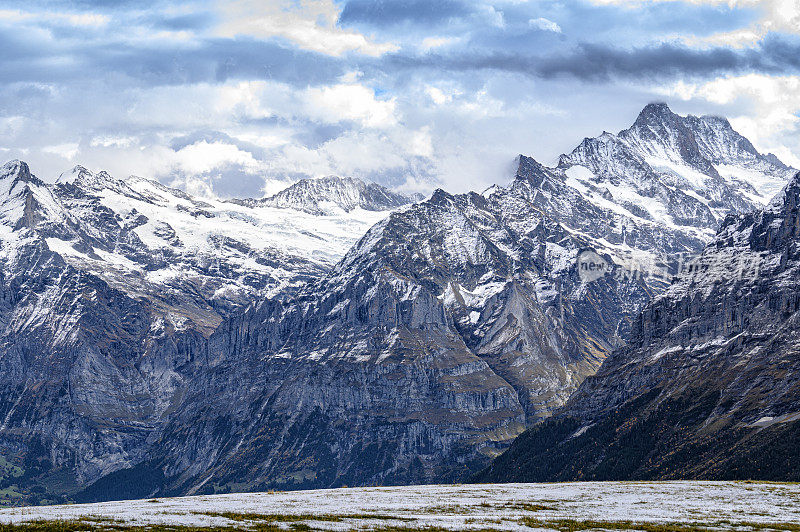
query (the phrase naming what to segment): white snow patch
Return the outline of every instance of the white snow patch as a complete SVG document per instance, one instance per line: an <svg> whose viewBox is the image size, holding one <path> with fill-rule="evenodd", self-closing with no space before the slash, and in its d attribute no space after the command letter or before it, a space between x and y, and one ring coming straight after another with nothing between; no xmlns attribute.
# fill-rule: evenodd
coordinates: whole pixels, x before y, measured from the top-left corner
<svg viewBox="0 0 800 532"><path fill-rule="evenodd" d="M361 529L391 525L420 529L436 527L452 530L482 529L521 530L520 520L526 516L546 520L568 519L659 524L680 523L729 531L736 530L737 523L746 522L787 524L800 522L800 485L790 484L752 483L690 481L668 481L664 482L588 482L528 484L444 485L326 489L322 490L214 495L55 506L0 509L0 523L19 523L40 520L70 520L104 518L120 521L126 525L143 526L158 524L215 527L241 527L242 523L228 520L215 514L227 512L287 515L342 515L339 523L314 521L313 517L300 521L316 528L339 530ZM552 509L536 511L521 509L519 502L544 505ZM378 518L385 515L397 516L398 522ZM443 501L455 511L441 512ZM356 514L365 518L346 517Z"/></svg>

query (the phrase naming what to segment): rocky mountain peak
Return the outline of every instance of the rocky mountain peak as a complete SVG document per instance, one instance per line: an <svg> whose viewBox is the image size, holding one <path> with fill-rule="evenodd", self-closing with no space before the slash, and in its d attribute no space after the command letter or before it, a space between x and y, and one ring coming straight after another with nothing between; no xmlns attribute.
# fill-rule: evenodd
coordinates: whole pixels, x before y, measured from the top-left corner
<svg viewBox="0 0 800 532"><path fill-rule="evenodd" d="M0 180L4 180L8 179L19 180L27 182L31 179L31 174L27 163L19 160L12 160L3 165L0 169Z"/></svg>
<svg viewBox="0 0 800 532"><path fill-rule="evenodd" d="M795 448L786 443L795 441L800 415L800 384L796 378L800 367L800 292L796 281L800 275L800 173L795 173L783 190L763 209L727 217L708 247L681 267L669 289L646 304L636 319L627 345L616 349L552 417L520 436L506 453L477 478L482 482L540 482L544 481L698 478L710 480L736 478L787 480L799 476Z"/></svg>
<svg viewBox="0 0 800 532"><path fill-rule="evenodd" d="M542 182L546 174L546 170L544 166L533 158L521 154L517 156L518 166L515 178L518 180L522 180L530 182L535 186Z"/></svg>
<svg viewBox="0 0 800 532"><path fill-rule="evenodd" d="M639 114L633 125L647 125L657 123L671 122L680 117L674 113L665 102L655 102L646 105Z"/></svg>
<svg viewBox="0 0 800 532"><path fill-rule="evenodd" d="M4 204L0 212L0 223L17 229L32 228L43 218L42 209L42 204L44 183L32 174L27 164L19 160L13 160L0 167L0 203Z"/></svg>
<svg viewBox="0 0 800 532"><path fill-rule="evenodd" d="M769 204L770 208L777 207L783 209L792 209L800 205L800 172L797 172L787 184L782 193L777 195Z"/></svg>
<svg viewBox="0 0 800 532"><path fill-rule="evenodd" d="M789 167L784 164L774 153L770 152L766 154L765 153L764 158L771 163L779 167L788 169Z"/></svg>
<svg viewBox="0 0 800 532"><path fill-rule="evenodd" d="M94 173L83 166L77 165L69 171L61 174L56 181L58 184L72 184L84 188L99 190L117 187L121 182L111 176L105 171Z"/></svg>
<svg viewBox="0 0 800 532"><path fill-rule="evenodd" d="M0 167L0 193L7 196L18 183L29 183L33 181L38 181L31 173L29 167L25 162L18 160L12 160Z"/></svg>
<svg viewBox="0 0 800 532"><path fill-rule="evenodd" d="M638 140L642 140L657 145L665 146L669 151L678 150L684 159L694 157L699 157L699 151L693 129L689 120L673 112L666 103L651 103L643 108L631 128L620 133L620 136Z"/></svg>
<svg viewBox="0 0 800 532"><path fill-rule="evenodd" d="M358 208L371 211L380 211L389 210L414 202L412 198L394 192L376 183L369 183L357 178L349 177L328 176L320 178L301 180L280 192L259 202L264 205L282 208L289 208L314 214L325 214L340 210L348 212Z"/></svg>

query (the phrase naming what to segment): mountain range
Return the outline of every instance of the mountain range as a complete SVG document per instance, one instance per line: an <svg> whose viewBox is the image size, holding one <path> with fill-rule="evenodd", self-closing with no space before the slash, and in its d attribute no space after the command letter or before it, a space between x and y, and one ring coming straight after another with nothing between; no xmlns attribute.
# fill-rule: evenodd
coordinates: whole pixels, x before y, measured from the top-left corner
<svg viewBox="0 0 800 532"><path fill-rule="evenodd" d="M797 480L800 476L798 453L800 438L800 294L796 286L800 270L800 172L768 206L753 213L727 216L714 239L666 291L647 305L638 316L628 345L609 356L597 374L586 379L563 408L545 422L525 433L477 479L485 481L598 480L695 478Z"/></svg>
<svg viewBox="0 0 800 532"><path fill-rule="evenodd" d="M93 500L173 494L462 480L482 469L532 426L490 469L502 478L508 456L545 451L530 444L530 435L558 423L576 424L608 413L586 397L594 385L628 396L620 382L601 380L673 323L679 313L652 310L670 299L699 259L744 237L720 238L738 214L752 220L783 207L768 202L796 172L770 154L762 155L723 118L675 115L665 104L650 104L625 131L585 140L551 168L521 155L511 184L456 196L439 189L422 202L355 179L331 177L300 182L270 198L227 201L197 198L143 178L116 179L78 167L49 185L32 176L25 163L11 162L0 171L0 271L0 449L8 462L2 481L28 500ZM701 312L716 325L719 308L681 301L682 312ZM641 363L630 363L630 384L651 382L634 375ZM762 408L761 424L785 414ZM706 338L711 325L702 326L686 338Z"/></svg>

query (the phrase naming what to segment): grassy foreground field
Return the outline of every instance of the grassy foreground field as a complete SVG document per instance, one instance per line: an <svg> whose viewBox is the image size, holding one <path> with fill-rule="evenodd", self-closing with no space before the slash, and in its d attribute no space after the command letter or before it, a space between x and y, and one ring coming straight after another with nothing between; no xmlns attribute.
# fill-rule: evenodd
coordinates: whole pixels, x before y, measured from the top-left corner
<svg viewBox="0 0 800 532"><path fill-rule="evenodd" d="M568 532L584 530L635 530L647 532L697 532L725 530L748 531L800 531L800 484L739 482L593 482L585 483L429 486L336 489L299 492L255 493L155 499L78 505L15 508L0 510L0 530L61 531L98 530L202 531L209 530L366 530L389 531L424 530L516 530L547 529Z"/></svg>

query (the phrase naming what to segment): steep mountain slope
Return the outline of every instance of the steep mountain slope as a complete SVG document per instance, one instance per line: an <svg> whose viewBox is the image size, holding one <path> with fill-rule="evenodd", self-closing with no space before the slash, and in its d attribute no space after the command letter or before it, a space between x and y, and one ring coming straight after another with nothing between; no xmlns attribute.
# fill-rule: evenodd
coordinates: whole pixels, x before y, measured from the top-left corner
<svg viewBox="0 0 800 532"><path fill-rule="evenodd" d="M372 222L387 214L361 211L321 218L292 210L263 207L251 208L212 200L204 201L145 179L116 180L104 173L93 174L80 167L50 186L32 175L26 164L15 160L0 169L0 454L19 469L5 469L0 482L23 489L39 484L32 496L68 492L102 475L140 460L150 434L178 408L187 392L187 379L206 365L206 338L225 318L257 297L273 297L279 290L288 297L302 281L321 276L342 253Z"/></svg>
<svg viewBox="0 0 800 532"><path fill-rule="evenodd" d="M592 375L608 353L621 345L640 306L664 288L681 267L680 256L701 250L718 211L698 209L677 222L674 215L648 216L599 187L612 178L598 169L597 185L576 186L569 167L547 168L522 155L514 183L479 194L451 195L438 189L431 199L397 212L375 226L326 277L312 283L292 300L265 301L223 324L208 346L214 369L199 376L191 388L197 391L163 429L146 460L133 469L107 477L83 494L87 499L100 498L134 478L148 479L139 495L154 493L189 493L249 489L315 487L358 484L422 482L463 478L505 447L523 429L558 409L587 375ZM692 198L675 186L676 177L650 171L646 176L652 184ZM728 203L729 208L751 209L736 183L723 183L727 195L742 200ZM694 141L713 146L709 130L699 127L690 131ZM716 157L733 166L739 152L732 148ZM668 127L652 143L665 142L678 134ZM778 180L785 167L775 168L776 176L764 174L763 181ZM601 274L583 272L583 266L600 266Z"/></svg>
<svg viewBox="0 0 800 532"><path fill-rule="evenodd" d="M800 480L800 292L797 287L800 276L800 174L763 210L743 216L728 216L714 239L668 291L646 306L639 316L629 345L612 354L594 377L588 378L557 415L527 432L479 478L484 481L523 481L585 479L701 478L719 479L742 478Z"/></svg>

